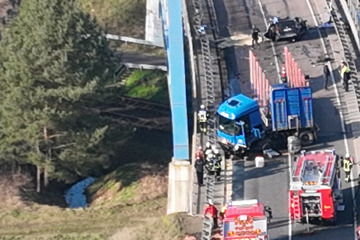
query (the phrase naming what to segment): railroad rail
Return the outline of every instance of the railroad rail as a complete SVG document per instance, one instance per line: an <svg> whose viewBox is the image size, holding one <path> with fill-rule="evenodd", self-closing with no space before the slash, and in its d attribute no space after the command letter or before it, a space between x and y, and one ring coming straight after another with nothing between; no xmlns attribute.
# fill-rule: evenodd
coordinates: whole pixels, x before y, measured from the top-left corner
<svg viewBox="0 0 360 240"><path fill-rule="evenodd" d="M165 131L171 131L171 119L170 108L168 105L137 98L130 97L124 96L119 97L106 102L103 107L97 108L91 108L92 111L98 114L108 120L116 122L120 124L137 127L149 129L153 129Z"/></svg>

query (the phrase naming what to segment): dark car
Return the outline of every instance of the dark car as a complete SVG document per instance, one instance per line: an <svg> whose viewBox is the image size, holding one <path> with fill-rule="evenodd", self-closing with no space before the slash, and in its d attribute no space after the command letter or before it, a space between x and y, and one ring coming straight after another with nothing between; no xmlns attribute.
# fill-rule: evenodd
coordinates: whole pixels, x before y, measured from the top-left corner
<svg viewBox="0 0 360 240"><path fill-rule="evenodd" d="M307 27L306 23L307 21L299 17L295 17L294 19L288 19L290 18L282 19L278 19L278 22L269 24L267 31L264 36L267 38L271 39L273 41L283 40L284 39L293 41L298 40L300 36L304 35L307 31Z"/></svg>

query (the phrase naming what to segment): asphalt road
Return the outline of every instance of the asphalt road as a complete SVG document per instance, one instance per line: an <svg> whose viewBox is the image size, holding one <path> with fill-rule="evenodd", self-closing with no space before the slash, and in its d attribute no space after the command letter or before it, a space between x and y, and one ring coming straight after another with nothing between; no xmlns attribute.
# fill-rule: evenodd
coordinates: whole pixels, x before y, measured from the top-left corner
<svg viewBox="0 0 360 240"><path fill-rule="evenodd" d="M282 17L293 17L298 16L307 20L310 27L308 34L300 41L294 42L283 41L275 43L273 47L269 41L261 42L261 49L256 49L255 53L268 79L273 84L278 82L278 67L282 62L283 58L282 54L284 46L288 47L305 74L310 75L310 85L313 91L314 103L314 119L320 128L318 141L308 150L327 149L335 149L338 154L345 154L345 148L342 130L342 121L341 117L344 111L346 119L346 110L343 102L338 106L335 85L330 87L328 92L323 89L322 69L324 62L325 53L310 9L306 1L290 0L275 1L271 0L252 1L248 0L219 0L214 2L217 11L220 33L223 38L248 35L250 40L251 26L255 25L263 31L267 28L264 21L273 16ZM289 224L288 211L289 165L287 157L283 157L275 160L267 161L265 168L260 169L254 168L254 161L245 162L241 160L234 161L233 199L244 199L257 198L273 209L274 218L269 225L269 232L271 239L354 239L352 195L351 185L343 182L343 190L346 207L345 212L338 212L338 219L335 226L316 224L309 225L310 233L307 233L307 224ZM232 46L231 44L223 48L227 65L230 88L230 93L233 95L241 92L250 95L249 70L247 58L249 47L249 41L242 41L245 44ZM312 0L311 5L316 15L321 11L326 11L318 3L326 0L316 0L317 4ZM343 90L338 87L340 98L342 100ZM338 62L332 62L333 69L337 68ZM330 52L330 57L335 58L336 53ZM335 47L339 42L333 42ZM334 71L335 78L338 75ZM334 33L330 32L328 37Z"/></svg>

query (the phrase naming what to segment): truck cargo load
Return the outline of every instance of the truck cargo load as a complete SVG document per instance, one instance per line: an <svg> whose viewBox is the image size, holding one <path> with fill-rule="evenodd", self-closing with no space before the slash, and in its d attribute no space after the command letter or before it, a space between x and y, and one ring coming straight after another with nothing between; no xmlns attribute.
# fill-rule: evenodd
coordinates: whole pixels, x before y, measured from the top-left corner
<svg viewBox="0 0 360 240"><path fill-rule="evenodd" d="M309 128L308 129L313 128L313 101L311 89L310 87L303 87L289 88L284 84L273 85L273 89L271 92L270 102L271 110L271 115L272 131L292 130Z"/></svg>

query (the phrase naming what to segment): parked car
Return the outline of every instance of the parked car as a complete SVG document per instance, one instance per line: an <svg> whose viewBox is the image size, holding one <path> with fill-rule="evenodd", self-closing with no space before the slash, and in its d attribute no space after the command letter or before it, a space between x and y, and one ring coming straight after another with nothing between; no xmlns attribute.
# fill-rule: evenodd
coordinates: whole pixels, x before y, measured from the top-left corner
<svg viewBox="0 0 360 240"><path fill-rule="evenodd" d="M277 18L277 21L272 21L269 25L267 31L264 35L267 38L273 40L271 41L286 40L284 39L294 41L299 40L299 38L307 32L307 23L306 25L307 20L303 20L303 19L299 17L296 17L292 19L288 18L283 19Z"/></svg>

